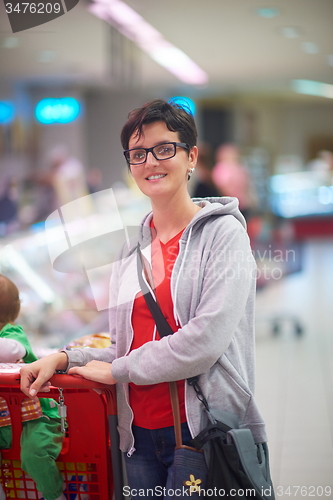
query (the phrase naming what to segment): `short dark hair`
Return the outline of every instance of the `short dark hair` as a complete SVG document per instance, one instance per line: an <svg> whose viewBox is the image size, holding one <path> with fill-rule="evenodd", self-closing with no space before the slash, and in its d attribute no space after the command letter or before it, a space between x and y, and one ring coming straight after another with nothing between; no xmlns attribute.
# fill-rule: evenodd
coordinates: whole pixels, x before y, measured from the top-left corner
<svg viewBox="0 0 333 500"><path fill-rule="evenodd" d="M171 102L167 102L162 99L156 99L146 103L143 107L132 110L129 114L127 121L123 127L121 133L121 142L124 150L128 149L129 140L133 134L137 131L139 137L141 136L143 124L144 125L159 121L163 121L169 130L174 132L178 132L180 141L188 144L190 148L196 145L197 139L197 131L195 122L191 113L186 111L181 105Z"/></svg>
<svg viewBox="0 0 333 500"><path fill-rule="evenodd" d="M6 324L15 321L19 313L20 309L20 305L19 292L15 284L11 280L4 276L0 274L0 329Z"/></svg>

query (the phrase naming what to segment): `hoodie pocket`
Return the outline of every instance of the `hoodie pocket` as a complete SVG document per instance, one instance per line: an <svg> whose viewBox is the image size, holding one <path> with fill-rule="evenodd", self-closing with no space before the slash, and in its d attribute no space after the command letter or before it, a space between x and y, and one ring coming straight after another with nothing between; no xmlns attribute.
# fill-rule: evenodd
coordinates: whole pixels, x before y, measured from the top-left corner
<svg viewBox="0 0 333 500"><path fill-rule="evenodd" d="M224 355L212 368L205 381L206 373L202 378L203 386L207 384L207 392L204 390L206 396L210 407L223 410L237 415L241 424L244 420L248 406L252 398L251 392L246 386L244 382L234 369L230 363Z"/></svg>

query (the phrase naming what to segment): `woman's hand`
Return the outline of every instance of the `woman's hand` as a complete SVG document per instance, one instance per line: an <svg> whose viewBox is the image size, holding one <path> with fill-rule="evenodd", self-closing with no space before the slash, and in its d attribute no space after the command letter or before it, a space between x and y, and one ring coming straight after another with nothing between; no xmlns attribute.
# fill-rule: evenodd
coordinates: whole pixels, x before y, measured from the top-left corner
<svg viewBox="0 0 333 500"><path fill-rule="evenodd" d="M49 392L50 379L54 374L56 370L66 370L68 363L67 353L61 352L49 355L21 368L20 372L21 376L21 391L29 397L37 401L38 399L36 395L39 392Z"/></svg>
<svg viewBox="0 0 333 500"><path fill-rule="evenodd" d="M94 360L89 362L84 366L71 368L68 372L68 374L73 375L79 375L84 378L90 380L108 385L113 385L118 382L113 378L112 373L112 367L111 363Z"/></svg>

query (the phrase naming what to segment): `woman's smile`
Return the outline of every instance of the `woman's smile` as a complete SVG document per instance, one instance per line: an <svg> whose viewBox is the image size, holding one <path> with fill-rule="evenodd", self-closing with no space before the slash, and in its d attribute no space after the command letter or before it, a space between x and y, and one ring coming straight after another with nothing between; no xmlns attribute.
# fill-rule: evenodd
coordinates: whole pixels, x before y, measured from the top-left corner
<svg viewBox="0 0 333 500"><path fill-rule="evenodd" d="M166 177L167 174L152 174L145 178L149 181L156 181L165 177Z"/></svg>

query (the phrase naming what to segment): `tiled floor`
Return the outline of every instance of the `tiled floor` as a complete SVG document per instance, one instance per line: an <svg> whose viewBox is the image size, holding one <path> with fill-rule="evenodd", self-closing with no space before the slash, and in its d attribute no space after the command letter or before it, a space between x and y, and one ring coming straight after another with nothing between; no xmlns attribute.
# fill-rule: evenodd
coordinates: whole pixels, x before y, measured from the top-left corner
<svg viewBox="0 0 333 500"><path fill-rule="evenodd" d="M304 246L304 265L302 271L272 282L257 293L257 374L256 397L267 425L270 452L272 476L276 491L276 497L285 500L297 498L333 498L333 240L307 241ZM272 335L272 321L275 316L282 318L280 335ZM293 328L293 318L298 319L304 327L304 335L296 335Z"/></svg>

